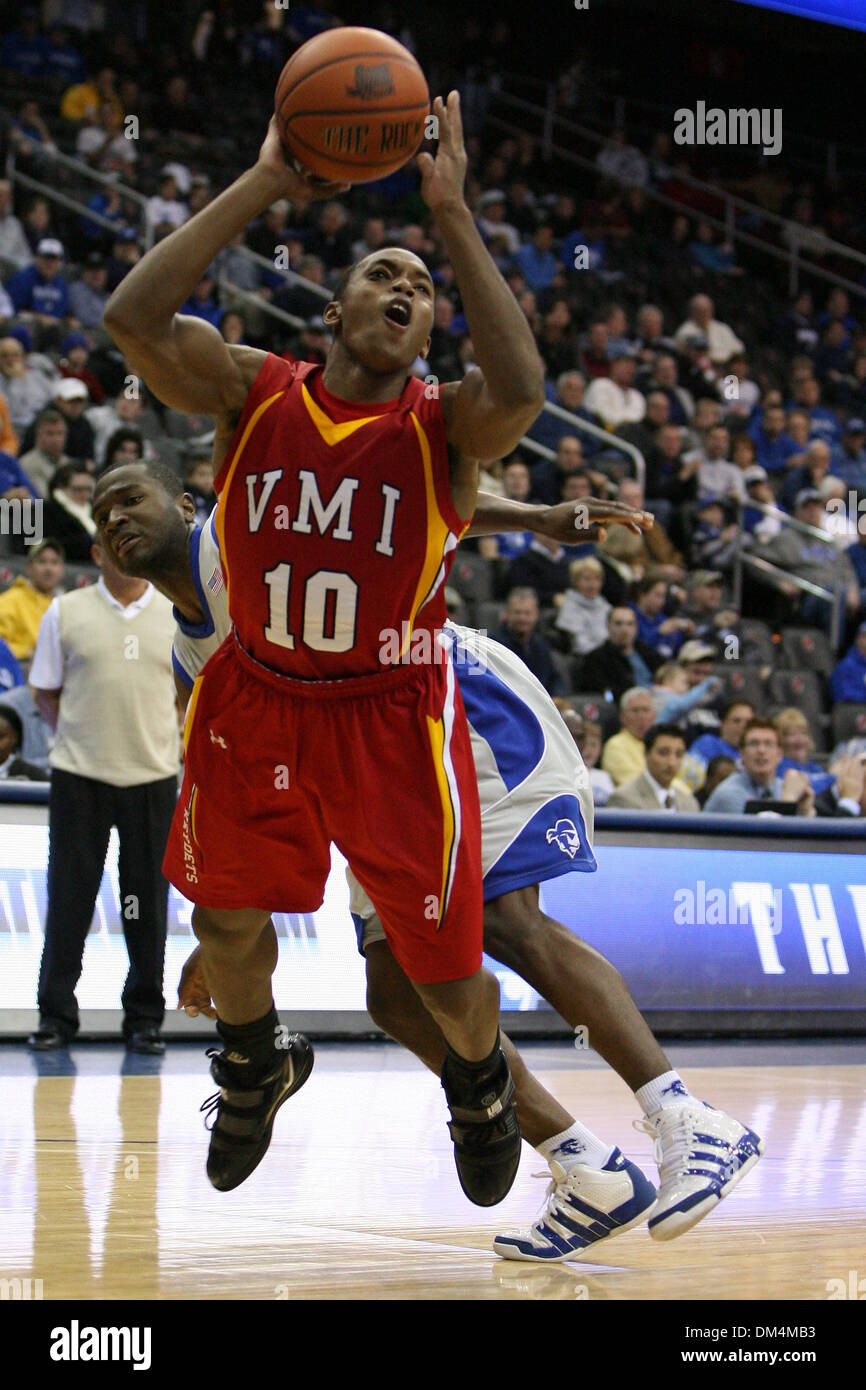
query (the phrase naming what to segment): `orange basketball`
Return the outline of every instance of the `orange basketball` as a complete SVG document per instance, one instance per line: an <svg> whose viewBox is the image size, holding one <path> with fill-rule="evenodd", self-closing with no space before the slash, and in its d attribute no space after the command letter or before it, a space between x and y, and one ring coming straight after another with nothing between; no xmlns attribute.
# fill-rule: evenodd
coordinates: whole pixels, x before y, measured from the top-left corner
<svg viewBox="0 0 866 1390"><path fill-rule="evenodd" d="M401 167L420 147L430 106L426 78L414 57L403 45L384 33L367 27L344 27L322 33L302 45L283 68L276 90L275 113L288 160L327 181L362 183L379 179Z"/></svg>

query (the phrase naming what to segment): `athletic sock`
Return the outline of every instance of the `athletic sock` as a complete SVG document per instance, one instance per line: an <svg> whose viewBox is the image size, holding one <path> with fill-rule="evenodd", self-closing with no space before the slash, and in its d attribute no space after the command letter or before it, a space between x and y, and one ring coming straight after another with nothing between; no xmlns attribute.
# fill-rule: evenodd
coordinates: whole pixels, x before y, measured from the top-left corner
<svg viewBox="0 0 866 1390"><path fill-rule="evenodd" d="M549 1164L554 1159L566 1172L578 1165L584 1165L593 1168L602 1169L614 1153L614 1146L605 1143L579 1122L575 1121L569 1128L536 1146L537 1150Z"/></svg>
<svg viewBox="0 0 866 1390"><path fill-rule="evenodd" d="M446 1042L446 1058L443 1068L442 1078L449 1100L470 1109L483 1104L483 1095L485 1088L499 1088L499 1083L504 1077L504 1056L501 1049L500 1033L497 1027L496 1040L490 1053L484 1058L476 1062L470 1061L459 1055Z"/></svg>
<svg viewBox="0 0 866 1390"><path fill-rule="evenodd" d="M273 1003L268 1012L259 1019L246 1024L232 1025L217 1019L217 1032L225 1047L225 1061L251 1071L252 1075L267 1071L277 1058L276 1046L281 1023Z"/></svg>
<svg viewBox="0 0 866 1390"><path fill-rule="evenodd" d="M642 1086L634 1094L647 1117L667 1106L680 1105L686 1101L695 1100L676 1070L670 1070Z"/></svg>

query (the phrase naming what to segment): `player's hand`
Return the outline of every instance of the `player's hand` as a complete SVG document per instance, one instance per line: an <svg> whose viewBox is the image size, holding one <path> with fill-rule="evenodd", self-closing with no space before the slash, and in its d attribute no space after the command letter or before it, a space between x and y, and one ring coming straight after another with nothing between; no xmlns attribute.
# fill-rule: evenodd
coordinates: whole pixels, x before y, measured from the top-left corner
<svg viewBox="0 0 866 1390"><path fill-rule="evenodd" d="M350 189L351 184L324 181L307 171L300 172L287 162L288 158L281 141L276 119L272 115L265 139L259 151L257 166L279 181L279 187L275 191L275 199L280 196L290 199L296 209L312 202L333 197Z"/></svg>
<svg viewBox="0 0 866 1390"><path fill-rule="evenodd" d="M417 161L422 180L421 194L426 204L433 212L460 207L464 204L463 192L467 166L467 156L464 143L459 94L453 90L448 94L447 104L439 97L434 98L432 110L438 122L438 144L435 158L427 152L417 155Z"/></svg>
<svg viewBox="0 0 866 1390"><path fill-rule="evenodd" d="M535 528L537 532L563 544L574 544L581 539L604 539L610 524L619 524L636 534L651 528L655 521L652 513L630 507L623 503L590 497L574 502L564 502L547 508L540 518Z"/></svg>
<svg viewBox="0 0 866 1390"><path fill-rule="evenodd" d="M183 1010L191 1017L196 1017L201 1013L212 1019L216 1019L217 1015L204 977L200 947L197 946L183 965L178 988L178 1008Z"/></svg>

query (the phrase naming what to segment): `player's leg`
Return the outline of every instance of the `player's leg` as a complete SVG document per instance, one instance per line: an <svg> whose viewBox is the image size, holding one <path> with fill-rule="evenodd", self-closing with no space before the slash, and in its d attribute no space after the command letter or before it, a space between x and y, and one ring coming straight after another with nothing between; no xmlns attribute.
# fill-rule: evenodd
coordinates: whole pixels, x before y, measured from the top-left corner
<svg viewBox="0 0 866 1390"><path fill-rule="evenodd" d="M541 1218L527 1230L502 1233L493 1247L504 1257L541 1262L579 1258L605 1240L645 1221L655 1202L655 1190L637 1166L625 1159L618 1148L604 1143L572 1117L529 1071L510 1039L502 1033L502 1044L514 1080L517 1111L522 1135L551 1166L553 1181ZM367 1006L373 1020L397 1041L415 1053L434 1073L441 1074L446 1053L445 1039L386 944L378 935L378 918L368 921L368 934L377 938L366 943Z"/></svg>
<svg viewBox="0 0 866 1390"><path fill-rule="evenodd" d="M370 942L365 952L367 979L367 1009L376 1025L422 1061L436 1076L441 1076L446 1056L445 1036L394 957L385 940ZM547 1139L572 1125L574 1120L530 1072L511 1041L505 1034L501 1034L502 1047L507 1056L515 1088L515 1098L522 1137L536 1148Z"/></svg>
<svg viewBox="0 0 866 1390"><path fill-rule="evenodd" d="M586 1027L590 1046L616 1071L633 1091L673 1069L640 1013L619 971L602 955L540 909L537 885L507 893L485 904L484 927L485 951L524 979L573 1027Z"/></svg>
<svg viewBox="0 0 866 1390"><path fill-rule="evenodd" d="M668 1240L682 1234L706 1215L745 1176L763 1153L764 1142L744 1124L694 1097L655 1040L617 969L594 949L541 911L537 885L505 894L485 905L485 950L530 983L572 1027L585 1026L590 1044L633 1090L646 1118L639 1125L653 1136L660 1177L659 1199L648 1224L655 1239ZM497 1243L498 1253L509 1253Z"/></svg>
<svg viewBox="0 0 866 1390"><path fill-rule="evenodd" d="M482 968L483 912L479 797L466 720L451 667L432 664L422 668L404 667L389 674L387 694L341 703L331 717L324 755L334 754L333 780L340 797L330 807L334 838L379 913L392 951L441 1029L447 1045L441 1080L452 1117L450 1125L460 1183L469 1199L484 1207L501 1201L511 1187L519 1164L521 1142L514 1101L514 1087L499 1035L499 988L496 978ZM345 748L353 749L350 766L346 768Z"/></svg>
<svg viewBox="0 0 866 1390"><path fill-rule="evenodd" d="M216 1189L228 1192L239 1185L253 1172L267 1151L277 1110L307 1080L313 1065L313 1050L303 1035L288 1034L280 1022L274 1003L271 982L278 956L276 932L267 910L219 910L196 905L192 914L193 929L200 943L202 970L217 1012L217 1031L225 1050L211 1050L211 1073L220 1089L201 1106L208 1117L213 1116L207 1166L208 1178Z"/></svg>

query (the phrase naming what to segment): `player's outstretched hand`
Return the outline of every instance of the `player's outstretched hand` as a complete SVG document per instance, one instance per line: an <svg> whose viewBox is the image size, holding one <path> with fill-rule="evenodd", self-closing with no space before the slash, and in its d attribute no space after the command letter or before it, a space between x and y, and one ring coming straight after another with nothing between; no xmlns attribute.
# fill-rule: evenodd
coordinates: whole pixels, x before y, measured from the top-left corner
<svg viewBox="0 0 866 1390"><path fill-rule="evenodd" d="M432 112L438 123L438 144L435 158L427 152L417 155L417 162L422 177L421 194L428 207L435 213L443 209L458 207L463 204L463 192L467 166L467 157L464 143L459 94L453 89L448 95L446 104L441 97L434 98Z"/></svg>
<svg viewBox="0 0 866 1390"><path fill-rule="evenodd" d="M273 176L277 176L280 182L279 195L290 199L295 207L302 207L310 202L333 197L350 189L351 184L323 181L307 171L300 172L287 162L287 156L281 141L275 117L271 117L266 136L259 153L258 164Z"/></svg>
<svg viewBox="0 0 866 1390"><path fill-rule="evenodd" d="M563 544L573 544L578 538L586 539L588 532L592 539L604 539L610 524L621 524L636 535L654 526L654 515L650 512L633 508L622 503L589 497L573 502L565 502L549 507L542 516L536 529L546 536Z"/></svg>
<svg viewBox="0 0 866 1390"><path fill-rule="evenodd" d="M217 1015L203 973L200 947L197 946L183 965L178 988L178 1008L183 1010L191 1017L196 1017L201 1013L212 1019L216 1019Z"/></svg>

